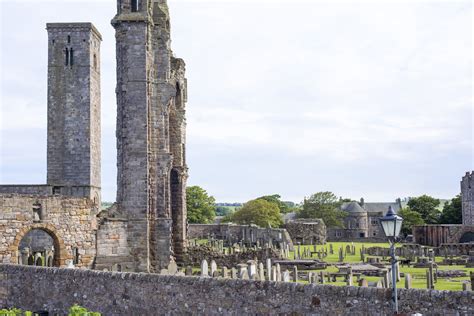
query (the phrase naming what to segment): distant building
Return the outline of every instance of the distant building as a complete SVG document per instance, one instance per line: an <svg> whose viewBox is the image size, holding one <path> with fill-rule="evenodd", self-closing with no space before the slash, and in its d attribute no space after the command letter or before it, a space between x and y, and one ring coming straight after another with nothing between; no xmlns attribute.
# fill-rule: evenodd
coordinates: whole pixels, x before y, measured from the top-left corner
<svg viewBox="0 0 474 316"><path fill-rule="evenodd" d="M334 227L327 229L327 235L328 241L364 239L385 239L385 236L380 225L379 218L386 214L390 205L397 214L402 207L403 207L402 202L399 198L394 202L365 202L363 198L358 202L355 201L343 203L341 209L348 213L344 220L344 227L340 228Z"/></svg>

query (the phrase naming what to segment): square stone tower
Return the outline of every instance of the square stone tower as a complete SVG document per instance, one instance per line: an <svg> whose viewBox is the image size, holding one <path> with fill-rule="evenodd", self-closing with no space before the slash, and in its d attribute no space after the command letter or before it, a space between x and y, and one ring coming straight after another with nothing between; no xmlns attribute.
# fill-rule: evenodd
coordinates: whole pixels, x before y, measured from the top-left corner
<svg viewBox="0 0 474 316"><path fill-rule="evenodd" d="M186 206L185 199L187 172L185 156L185 110L186 94L185 63L180 59L174 58L170 46L170 26L168 8L165 0L117 0L117 14L112 21L116 34L117 80L117 145L118 153L117 210L127 218L127 243L130 253L128 265L134 270L155 272L167 266L172 259L179 261L186 248Z"/></svg>
<svg viewBox="0 0 474 316"><path fill-rule="evenodd" d="M470 226L474 226L474 171L470 172L466 172L465 176L462 178L461 185L462 212L463 225Z"/></svg>
<svg viewBox="0 0 474 316"><path fill-rule="evenodd" d="M101 102L100 97L100 51L101 35L91 23L47 23L48 37L48 127L47 150L47 184L53 187L53 193L80 197L84 196L92 199L100 206L101 168L100 160L101 150L100 121Z"/></svg>

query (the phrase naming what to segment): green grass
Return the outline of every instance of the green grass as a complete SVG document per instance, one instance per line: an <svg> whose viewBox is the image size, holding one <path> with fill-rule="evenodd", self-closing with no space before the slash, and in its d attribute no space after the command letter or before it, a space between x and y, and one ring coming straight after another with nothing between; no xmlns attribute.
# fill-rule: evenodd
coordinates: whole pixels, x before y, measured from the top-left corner
<svg viewBox="0 0 474 316"><path fill-rule="evenodd" d="M438 270L461 270L466 271L467 276L448 279L444 278L439 278L435 285L435 290L445 290L462 291L462 281L470 281L469 272L474 271L474 268L467 268L463 266L444 266L438 265ZM320 259L330 264L332 264L339 262L339 248L343 246L344 254L346 245L353 245L349 242L332 242L325 245L316 246L316 251L327 248L328 252L328 256L325 258ZM426 268L400 267L400 271L403 273L410 273L412 276L412 288L426 289ZM356 249L356 255L347 255L344 259L344 263L361 263L360 252L363 244L365 248L378 246L379 247L390 248L388 243L368 243L353 242ZM314 270L315 272L322 271L329 273L337 272L339 270L333 265L324 270ZM397 288L404 288L404 278L402 277L401 281L397 282ZM380 277L363 277L371 282L378 281ZM312 245L302 245L301 250L309 248L312 252L314 249ZM329 244L333 244L334 254L329 254ZM340 281L329 284L333 285L345 285L345 282ZM436 257L435 260L438 263L442 261L443 257ZM294 252L290 252L290 258L294 260ZM315 255L311 258L317 259L317 255ZM354 280L354 285L356 285L355 278Z"/></svg>

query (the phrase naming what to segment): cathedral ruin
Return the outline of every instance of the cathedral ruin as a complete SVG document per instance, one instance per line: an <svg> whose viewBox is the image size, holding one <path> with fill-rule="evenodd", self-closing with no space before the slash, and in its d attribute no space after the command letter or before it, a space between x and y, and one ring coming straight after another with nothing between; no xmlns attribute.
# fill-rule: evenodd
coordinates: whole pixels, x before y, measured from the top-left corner
<svg viewBox="0 0 474 316"><path fill-rule="evenodd" d="M79 267L128 271L155 272L167 266L172 261L180 261L186 250L187 223L185 194L187 174L185 151L185 108L187 86L184 61L174 57L170 47L170 23L166 0L117 0L117 14L111 22L116 31L117 82L117 201L111 208L101 211L100 60L101 35L91 23L48 23L48 105L47 180L45 185L0 185L0 262L57 266L64 266L71 263Z"/></svg>

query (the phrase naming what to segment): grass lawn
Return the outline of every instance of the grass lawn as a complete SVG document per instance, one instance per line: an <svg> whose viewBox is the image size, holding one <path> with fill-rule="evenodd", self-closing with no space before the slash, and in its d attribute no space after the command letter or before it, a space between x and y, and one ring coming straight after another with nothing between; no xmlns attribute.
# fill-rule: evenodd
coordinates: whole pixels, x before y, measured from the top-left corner
<svg viewBox="0 0 474 316"><path fill-rule="evenodd" d="M384 243L336 242L331 242L324 245L316 246L316 250L327 249L328 251L328 256L322 260L330 264L333 264L339 262L339 248L342 247L345 253L346 245L354 245L356 249L356 255L347 255L343 261L347 263L361 263L360 252L363 244L365 248L377 246L380 247L389 248L389 243ZM447 290L462 291L462 281L470 281L469 272L474 271L474 268L466 268L463 266L442 266L438 265L438 270L462 270L466 271L467 275L466 277L446 278L439 278L435 285L435 290ZM402 267L399 269L403 273L408 273L412 275L412 288L426 288L426 268ZM322 271L331 273L339 270L334 266L328 266L328 268ZM301 250L309 248L313 252L315 248L311 245L302 245ZM400 282L397 282L397 288L404 288L404 279L402 278ZM380 279L379 277L364 277L369 281L376 281ZM329 244L333 244L334 254L329 254ZM329 283L335 285L345 285L344 282ZM441 262L442 257L435 257L436 262ZM294 259L294 252L290 252L290 258ZM312 258L317 259L316 254ZM315 270L316 272L322 270Z"/></svg>

